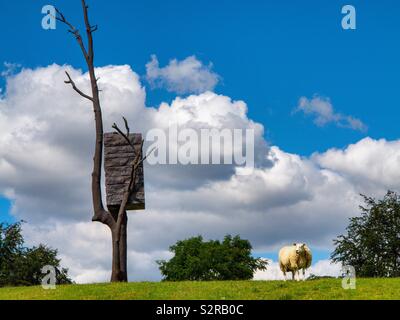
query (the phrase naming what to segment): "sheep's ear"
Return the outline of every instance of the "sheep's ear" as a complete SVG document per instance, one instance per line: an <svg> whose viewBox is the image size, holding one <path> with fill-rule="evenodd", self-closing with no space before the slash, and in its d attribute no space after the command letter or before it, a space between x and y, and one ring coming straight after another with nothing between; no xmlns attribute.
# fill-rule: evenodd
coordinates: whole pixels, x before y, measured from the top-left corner
<svg viewBox="0 0 400 320"><path fill-rule="evenodd" d="M296 246L296 243L293 243L293 246Z"/></svg>
<svg viewBox="0 0 400 320"><path fill-rule="evenodd" d="M305 243L304 244L303 242L302 247L305 248Z"/></svg>

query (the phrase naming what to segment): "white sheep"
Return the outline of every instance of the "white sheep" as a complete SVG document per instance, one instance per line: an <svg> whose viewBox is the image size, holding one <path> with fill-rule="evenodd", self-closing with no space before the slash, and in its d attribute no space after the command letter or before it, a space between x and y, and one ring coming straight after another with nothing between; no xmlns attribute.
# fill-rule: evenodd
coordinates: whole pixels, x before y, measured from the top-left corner
<svg viewBox="0 0 400 320"><path fill-rule="evenodd" d="M280 268L283 273L286 282L286 272L292 272L292 279L295 280L297 273L297 281L301 280L300 279L300 270L302 270L303 276L303 280L305 280L305 270L311 266L312 259L312 255L311 251L306 244L302 243L295 243L291 246L286 246L282 248L279 252L279 264Z"/></svg>

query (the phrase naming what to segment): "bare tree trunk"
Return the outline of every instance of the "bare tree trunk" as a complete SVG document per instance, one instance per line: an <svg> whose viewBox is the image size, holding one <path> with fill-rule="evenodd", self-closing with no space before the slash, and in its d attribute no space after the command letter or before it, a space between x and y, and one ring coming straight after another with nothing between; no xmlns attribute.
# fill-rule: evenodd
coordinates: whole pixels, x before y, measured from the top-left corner
<svg viewBox="0 0 400 320"><path fill-rule="evenodd" d="M97 81L94 64L93 33L97 30L97 26L92 26L89 21L88 10L85 0L81 0L87 37L87 44L86 47L79 32L64 16L58 9L56 9L57 15L56 19L69 27L69 32L74 35L80 47L88 67L92 94L91 96L81 91L75 84L70 75L66 72L68 79L65 83L70 84L75 91L83 97L91 101L93 106L95 124L96 140L93 161L92 184L92 190L93 214L92 221L100 222L106 225L110 228L112 236L112 270L111 281L127 281L127 217L126 208L128 200L134 191L138 169L141 164L147 157L142 158L142 153L137 154L132 164L129 186L125 191L122 203L119 209L113 212L105 210L102 199L101 182L103 147L103 121ZM129 138L129 127L126 119L123 117L127 133L123 133L115 123L112 127L135 149ZM141 152L143 145L142 140Z"/></svg>
<svg viewBox="0 0 400 320"><path fill-rule="evenodd" d="M120 260L120 281L128 282L127 267L127 223L128 219L126 213L125 215L125 221L122 222L120 234L119 250Z"/></svg>
<svg viewBox="0 0 400 320"><path fill-rule="evenodd" d="M120 281L120 277L119 260L120 259L119 254L119 240L116 239L116 234L113 230L112 233L112 267L111 282L116 282Z"/></svg>
<svg viewBox="0 0 400 320"><path fill-rule="evenodd" d="M120 232L117 231L116 224L114 228L110 228L112 236L112 267L111 282L128 282L127 269L127 216L125 213L125 217L121 223ZM109 210L112 216L116 223L118 219L119 208L116 210Z"/></svg>

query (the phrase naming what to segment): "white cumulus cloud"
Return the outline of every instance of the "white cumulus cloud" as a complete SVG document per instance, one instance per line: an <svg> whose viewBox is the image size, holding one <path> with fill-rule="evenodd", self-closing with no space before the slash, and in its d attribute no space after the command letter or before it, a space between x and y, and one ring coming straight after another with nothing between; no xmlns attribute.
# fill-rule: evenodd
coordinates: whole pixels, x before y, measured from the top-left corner
<svg viewBox="0 0 400 320"><path fill-rule="evenodd" d="M151 60L146 65L146 78L153 88L158 88L165 87L168 91L178 93L178 94L199 93L214 89L220 79L219 75L212 71L212 64L205 65L194 56L190 56L180 61L176 59L170 60L168 65L160 68L156 55L152 55Z"/></svg>
<svg viewBox="0 0 400 320"><path fill-rule="evenodd" d="M155 260L169 258L168 247L178 240L201 234L207 239L220 239L226 234L238 234L252 242L255 252L277 251L283 244L304 241L313 249L332 250L332 239L344 231L348 218L357 214L361 199L359 192L381 197L387 188L400 189L400 180L396 171L400 149L400 141L364 139L342 150L333 149L307 158L286 152L277 146L269 147L263 137L264 129L262 125L248 118L246 102L210 92L175 99L169 104L163 103L157 108L145 106L146 93L136 73L128 66L107 66L97 69L106 131L124 115L129 119L132 132L141 132L145 135L152 128L165 129L170 122L179 122L180 126L194 128L252 128L255 132L257 165L252 175L238 176L232 166L145 165L146 210L129 213L128 239L130 280L159 280L160 276ZM13 215L29 222L23 227L28 243L36 244L42 242L59 249L63 265L67 266L77 282L108 281L111 262L110 233L104 225L90 222L92 213L90 190L90 179L94 138L93 112L90 103L83 99L64 83L66 69L83 91L89 92L88 74L69 66L52 65L44 68L25 69L7 78L7 90L0 99L0 193L13 201Z"/></svg>
<svg viewBox="0 0 400 320"><path fill-rule="evenodd" d="M0 76L3 77L7 77L13 74L19 69L22 67L21 65L17 63L5 62L3 63L4 69L0 72Z"/></svg>
<svg viewBox="0 0 400 320"><path fill-rule="evenodd" d="M300 97L298 105L294 112L302 112L307 115L314 116L314 123L319 126L324 126L329 123L333 123L340 127L348 128L359 131L363 132L367 131L367 126L359 119L349 115L344 115L335 111L331 101L329 98L321 97L317 95L310 99L306 97Z"/></svg>

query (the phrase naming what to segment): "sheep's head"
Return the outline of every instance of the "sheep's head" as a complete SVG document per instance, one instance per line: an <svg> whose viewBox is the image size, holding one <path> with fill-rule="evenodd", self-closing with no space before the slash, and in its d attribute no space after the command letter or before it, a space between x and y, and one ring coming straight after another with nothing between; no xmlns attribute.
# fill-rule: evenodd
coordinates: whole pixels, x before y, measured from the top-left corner
<svg viewBox="0 0 400 320"><path fill-rule="evenodd" d="M305 243L295 243L292 245L294 245L296 249L296 253L301 255L302 254L306 253L305 252Z"/></svg>

